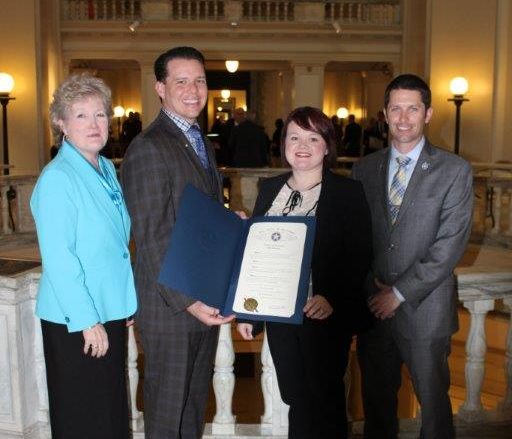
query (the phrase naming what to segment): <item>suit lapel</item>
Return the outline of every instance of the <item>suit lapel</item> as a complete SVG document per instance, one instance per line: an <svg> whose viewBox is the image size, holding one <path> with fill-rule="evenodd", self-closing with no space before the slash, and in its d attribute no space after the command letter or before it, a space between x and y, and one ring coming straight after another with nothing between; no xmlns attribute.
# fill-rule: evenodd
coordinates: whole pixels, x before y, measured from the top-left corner
<svg viewBox="0 0 512 439"><path fill-rule="evenodd" d="M79 177L84 183L85 187L89 190L91 197L106 214L116 231L124 241L122 242L127 242L127 238L125 233L125 229L121 215L106 189L101 183L100 178L101 178L91 164L72 146L65 143L62 146L62 153L66 160L75 170ZM98 160L106 160L100 156Z"/></svg>
<svg viewBox="0 0 512 439"><path fill-rule="evenodd" d="M379 197L381 200L381 205L386 221L388 228L392 228L389 205L388 196L388 180L390 153L390 148L386 148L383 153L381 160L379 164L378 172L378 176L380 183L381 196Z"/></svg>
<svg viewBox="0 0 512 439"><path fill-rule="evenodd" d="M285 183L290 177L291 172L287 172L267 181L270 183L265 191L260 192L262 197L261 202L255 209L254 214L259 216L260 215L264 215L270 208L274 200Z"/></svg>
<svg viewBox="0 0 512 439"><path fill-rule="evenodd" d="M407 187L397 218L397 223L399 223L401 219L406 212L411 203L416 197L417 190L422 181L429 173L433 164L432 149L429 143L425 140L425 144L421 152Z"/></svg>

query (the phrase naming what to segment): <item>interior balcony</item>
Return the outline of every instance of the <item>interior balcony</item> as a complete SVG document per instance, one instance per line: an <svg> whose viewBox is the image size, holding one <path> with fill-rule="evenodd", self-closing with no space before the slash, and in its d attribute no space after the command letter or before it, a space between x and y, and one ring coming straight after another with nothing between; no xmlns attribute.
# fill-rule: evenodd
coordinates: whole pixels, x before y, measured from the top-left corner
<svg viewBox="0 0 512 439"><path fill-rule="evenodd" d="M65 58L86 57L94 52L96 58L108 57L121 59L140 57L145 53L168 47L170 41L174 44L199 45L207 54L209 59L223 58L226 52L236 54L238 59L269 60L279 60L291 58L300 54L307 55L310 62L319 59L363 61L367 60L378 61L382 58L398 63L401 45L402 30L400 1L394 0L380 1L350 1L332 0L323 2L307 1L188 0L184 1L160 0L131 0L127 1L105 0L60 0L60 31L62 48Z"/></svg>

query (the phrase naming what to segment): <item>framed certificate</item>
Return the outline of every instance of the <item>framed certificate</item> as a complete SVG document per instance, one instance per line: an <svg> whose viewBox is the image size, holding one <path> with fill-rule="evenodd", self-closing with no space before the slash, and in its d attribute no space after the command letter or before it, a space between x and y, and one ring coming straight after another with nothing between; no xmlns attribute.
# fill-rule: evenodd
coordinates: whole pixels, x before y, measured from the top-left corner
<svg viewBox="0 0 512 439"><path fill-rule="evenodd" d="M234 314L245 319L283 322L301 324L303 316L303 308L307 299L315 228L315 217L255 217L244 220L192 186L187 186L181 200L176 222L160 272L159 282L169 288L220 309L222 315Z"/></svg>

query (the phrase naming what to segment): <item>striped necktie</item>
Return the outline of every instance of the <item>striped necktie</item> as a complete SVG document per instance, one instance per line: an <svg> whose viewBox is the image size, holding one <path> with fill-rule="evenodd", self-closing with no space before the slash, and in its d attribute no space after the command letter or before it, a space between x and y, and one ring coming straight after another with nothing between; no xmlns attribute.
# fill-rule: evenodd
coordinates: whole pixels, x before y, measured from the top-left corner
<svg viewBox="0 0 512 439"><path fill-rule="evenodd" d="M199 127L197 125L193 125L188 129L188 134L192 137L193 141L193 147L200 161L203 168L208 169L209 167L209 162L204 143Z"/></svg>
<svg viewBox="0 0 512 439"><path fill-rule="evenodd" d="M389 191L389 202L391 219L393 224L395 223L401 206L406 189L406 168L408 164L413 160L406 156L398 156L396 159L398 163L398 169L393 177L391 185Z"/></svg>

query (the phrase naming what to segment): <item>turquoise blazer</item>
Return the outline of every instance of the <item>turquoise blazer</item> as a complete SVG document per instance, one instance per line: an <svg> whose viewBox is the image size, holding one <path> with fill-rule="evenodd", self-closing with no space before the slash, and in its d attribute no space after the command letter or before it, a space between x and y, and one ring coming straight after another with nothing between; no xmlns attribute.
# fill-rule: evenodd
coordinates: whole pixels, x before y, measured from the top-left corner
<svg viewBox="0 0 512 439"><path fill-rule="evenodd" d="M134 314L137 306L136 296L128 245L130 233L130 221L113 164L108 160L100 156L99 161L104 177L71 145L64 142L58 154L43 170L37 182L31 198L31 209L35 220L43 268L36 305L36 315L42 319L55 323L66 324L69 332L80 331L95 324L126 318Z"/></svg>

